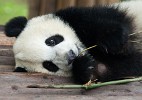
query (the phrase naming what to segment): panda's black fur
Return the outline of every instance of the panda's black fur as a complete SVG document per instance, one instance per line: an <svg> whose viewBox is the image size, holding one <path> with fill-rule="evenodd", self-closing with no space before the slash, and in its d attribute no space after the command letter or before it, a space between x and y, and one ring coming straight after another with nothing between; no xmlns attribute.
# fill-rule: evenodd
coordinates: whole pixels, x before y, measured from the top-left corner
<svg viewBox="0 0 142 100"><path fill-rule="evenodd" d="M59 16L64 21L68 23L75 31L77 35L81 41L86 47L90 47L94 45L98 46L94 48L89 50L89 54L84 55L86 56L78 57L76 58L73 63L73 75L76 81L83 83L87 82L88 80L92 78L96 78L100 81L105 81L112 80L129 76L142 75L142 53L138 51L135 50L135 48L132 43L129 43L129 40L131 40L130 34L132 34L135 26L133 26L133 17L129 16L126 15L128 11L120 11L119 8L110 7L106 6L106 7L83 8L70 8L56 12L55 15ZM95 67L100 63L101 63L105 65L106 69L101 75L99 71L95 72L98 68ZM93 75L90 73L94 73L95 77L90 76ZM88 68L91 67L91 69ZM93 60L95 59L96 61Z"/></svg>
<svg viewBox="0 0 142 100"><path fill-rule="evenodd" d="M21 16L20 17L16 17L9 21L5 26L6 28L5 27L5 32L7 36L11 37L15 36L16 37L19 35L26 25L27 23L27 19L25 17Z"/></svg>
<svg viewBox="0 0 142 100"><path fill-rule="evenodd" d="M55 12L53 16L58 16L61 20L68 24L75 32L77 36L85 47L90 47L94 45L98 45L94 48L89 50L83 55L81 55L75 58L72 64L72 69L73 79L78 83L85 83L89 81L90 79L93 80L98 79L98 81L105 81L114 80L127 77L130 76L138 76L142 75L142 56L141 43L138 43L132 42L138 39L137 34L136 35L132 35L135 31L134 17L132 16L128 16L127 14L127 10L120 10L119 5L118 7L108 6L97 6L99 7L77 8L69 8ZM26 19L22 17L17 17L8 22L5 27L5 31L7 36L13 36L17 37L19 35L26 25L26 23L25 25ZM14 26L16 29L11 31L11 30Z"/></svg>

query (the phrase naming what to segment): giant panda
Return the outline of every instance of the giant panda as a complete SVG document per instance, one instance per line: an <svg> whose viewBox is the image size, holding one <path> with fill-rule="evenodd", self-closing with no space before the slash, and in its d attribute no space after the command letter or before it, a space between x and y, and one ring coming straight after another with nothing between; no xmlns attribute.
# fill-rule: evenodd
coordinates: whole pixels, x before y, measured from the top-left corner
<svg viewBox="0 0 142 100"><path fill-rule="evenodd" d="M141 33L142 29L142 0L137 0L133 1L119 3L111 5L100 6L90 7L82 7L80 8L72 7L60 10L49 14L36 17L29 20L22 16L16 17L10 20L5 26L5 32L7 36L12 37L16 37L16 40L13 46L14 55L16 64L14 72L37 72L46 73L49 75L55 75L59 76L72 77L76 83L84 84L90 80L94 81L95 80L102 81L100 82L114 80L131 76L138 76L142 75L142 41L141 43L142 35ZM86 48L94 46L95 47L87 50Z"/></svg>

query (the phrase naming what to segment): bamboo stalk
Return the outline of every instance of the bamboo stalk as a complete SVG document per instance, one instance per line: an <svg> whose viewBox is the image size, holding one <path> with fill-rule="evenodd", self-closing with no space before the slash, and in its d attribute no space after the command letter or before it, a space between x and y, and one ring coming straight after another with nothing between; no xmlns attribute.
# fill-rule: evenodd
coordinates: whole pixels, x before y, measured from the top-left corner
<svg viewBox="0 0 142 100"><path fill-rule="evenodd" d="M140 81L142 81L142 77L138 77L140 78L127 79L114 81L106 82L97 84L93 84L85 88L87 89L91 89L103 86L112 85L121 84L133 82Z"/></svg>
<svg viewBox="0 0 142 100"><path fill-rule="evenodd" d="M48 90L48 88L63 89L87 89L85 90L94 89L100 87L110 85L120 84L124 83L122 84L126 83L138 81L142 81L142 77L138 77L140 78L128 79L120 80L107 82L95 84L87 85L30 85L26 87L29 88L47 88Z"/></svg>

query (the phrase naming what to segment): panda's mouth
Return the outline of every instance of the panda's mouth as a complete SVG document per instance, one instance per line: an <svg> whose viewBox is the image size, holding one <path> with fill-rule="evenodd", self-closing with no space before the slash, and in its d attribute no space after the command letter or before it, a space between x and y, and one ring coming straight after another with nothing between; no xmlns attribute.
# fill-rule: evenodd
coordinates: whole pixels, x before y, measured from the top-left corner
<svg viewBox="0 0 142 100"><path fill-rule="evenodd" d="M73 50L70 50L67 55L68 65L72 64L72 63L77 56Z"/></svg>

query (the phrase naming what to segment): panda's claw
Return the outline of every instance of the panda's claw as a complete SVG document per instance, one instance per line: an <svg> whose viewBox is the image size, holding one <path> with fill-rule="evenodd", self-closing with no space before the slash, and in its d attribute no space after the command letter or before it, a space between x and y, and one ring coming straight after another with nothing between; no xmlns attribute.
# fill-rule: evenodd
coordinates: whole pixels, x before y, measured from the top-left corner
<svg viewBox="0 0 142 100"><path fill-rule="evenodd" d="M86 84L85 82L84 86L90 86L92 84L92 80L90 79Z"/></svg>

